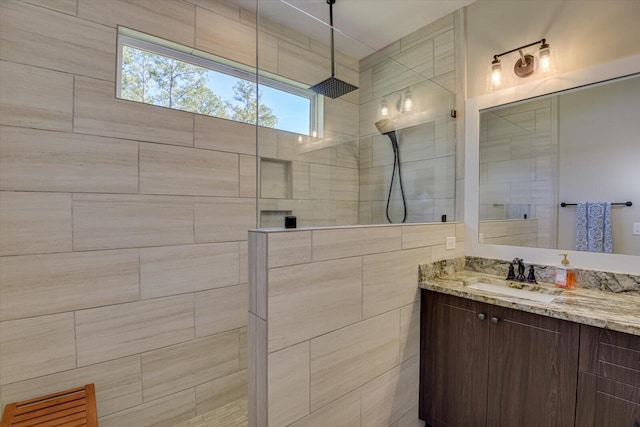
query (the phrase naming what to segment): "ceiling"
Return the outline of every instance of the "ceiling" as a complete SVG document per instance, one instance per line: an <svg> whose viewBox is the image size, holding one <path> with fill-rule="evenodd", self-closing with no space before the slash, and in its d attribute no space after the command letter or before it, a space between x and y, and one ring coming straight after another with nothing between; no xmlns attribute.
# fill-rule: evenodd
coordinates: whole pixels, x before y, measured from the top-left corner
<svg viewBox="0 0 640 427"><path fill-rule="evenodd" d="M397 40L458 9L474 2L476 0L337 0L333 6L334 26L341 34L336 35L336 49L348 54L358 59L365 57ZM327 44L329 43L329 7L326 0L227 0L253 12L259 9L259 16L281 24Z"/></svg>

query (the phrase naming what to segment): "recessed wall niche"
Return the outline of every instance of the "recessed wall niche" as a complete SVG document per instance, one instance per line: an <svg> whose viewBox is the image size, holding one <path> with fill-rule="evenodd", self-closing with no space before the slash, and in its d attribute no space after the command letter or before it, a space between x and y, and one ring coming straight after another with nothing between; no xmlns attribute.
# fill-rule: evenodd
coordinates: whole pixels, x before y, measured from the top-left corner
<svg viewBox="0 0 640 427"><path fill-rule="evenodd" d="M265 158L261 158L260 163L260 197L264 199L291 199L293 195L292 174L292 166L291 161L287 161Z"/></svg>

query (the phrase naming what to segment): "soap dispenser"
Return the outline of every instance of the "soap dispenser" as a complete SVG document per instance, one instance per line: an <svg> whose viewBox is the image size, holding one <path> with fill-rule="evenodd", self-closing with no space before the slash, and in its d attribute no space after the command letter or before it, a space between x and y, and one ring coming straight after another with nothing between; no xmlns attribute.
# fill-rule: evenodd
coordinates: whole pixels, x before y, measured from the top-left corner
<svg viewBox="0 0 640 427"><path fill-rule="evenodd" d="M575 276L576 278L575 269L568 267L570 261L567 259L568 253L564 253L559 255L564 257L562 261L560 266L556 267L555 276L555 283L556 287L567 289L575 289Z"/></svg>

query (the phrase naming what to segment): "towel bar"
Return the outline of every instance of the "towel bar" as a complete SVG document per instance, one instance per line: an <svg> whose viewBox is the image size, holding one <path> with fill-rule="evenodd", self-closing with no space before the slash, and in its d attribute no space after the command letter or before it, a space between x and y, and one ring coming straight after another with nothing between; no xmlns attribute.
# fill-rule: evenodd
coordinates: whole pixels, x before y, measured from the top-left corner
<svg viewBox="0 0 640 427"><path fill-rule="evenodd" d="M625 206L629 207L632 206L632 202L630 201L626 201L628 202L623 202L611 203L612 206ZM572 206L576 206L578 204L576 203L567 203L563 202L559 205L562 207Z"/></svg>

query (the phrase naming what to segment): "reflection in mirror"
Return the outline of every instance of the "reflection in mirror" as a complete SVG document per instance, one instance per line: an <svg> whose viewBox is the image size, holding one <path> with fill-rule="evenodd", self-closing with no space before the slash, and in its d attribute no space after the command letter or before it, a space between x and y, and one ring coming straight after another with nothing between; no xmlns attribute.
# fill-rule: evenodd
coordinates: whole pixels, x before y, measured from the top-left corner
<svg viewBox="0 0 640 427"><path fill-rule="evenodd" d="M640 157L640 77L636 75L630 77L547 96L483 110L480 115L479 156L480 163L479 190L479 243L571 250L576 250L576 225L580 220L575 203L586 202L612 202L610 219L614 254L640 255L640 236L634 234L634 223L640 222L640 169L637 162ZM628 201L634 202L632 207L620 204ZM562 202L570 205L561 207Z"/></svg>

